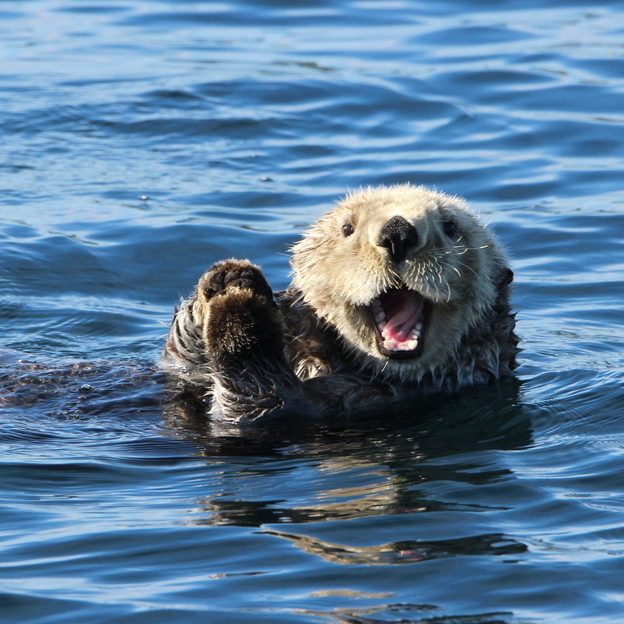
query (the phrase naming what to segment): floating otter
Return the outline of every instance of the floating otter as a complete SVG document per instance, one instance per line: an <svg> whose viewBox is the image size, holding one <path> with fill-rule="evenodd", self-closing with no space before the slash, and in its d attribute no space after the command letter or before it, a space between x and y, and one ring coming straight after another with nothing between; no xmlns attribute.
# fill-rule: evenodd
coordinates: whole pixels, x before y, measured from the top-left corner
<svg viewBox="0 0 624 624"><path fill-rule="evenodd" d="M513 276L502 248L461 199L411 185L364 189L351 194L314 224L292 250L293 281L285 291L274 294L259 268L244 260L229 259L216 263L201 277L193 295L176 311L166 342L163 363L203 394L213 417L241 422L252 421L273 415L329 417L406 401L438 392L452 393L462 387L483 384L507 375L515 368L518 339L508 297Z"/></svg>

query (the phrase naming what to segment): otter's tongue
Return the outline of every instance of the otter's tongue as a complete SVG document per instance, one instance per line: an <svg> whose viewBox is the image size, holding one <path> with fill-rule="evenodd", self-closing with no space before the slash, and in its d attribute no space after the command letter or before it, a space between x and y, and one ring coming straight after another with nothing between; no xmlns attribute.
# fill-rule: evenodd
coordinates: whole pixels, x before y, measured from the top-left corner
<svg viewBox="0 0 624 624"><path fill-rule="evenodd" d="M424 306L424 300L419 294L413 291L404 289L394 289L380 296L379 300L385 318L378 321L378 327L384 342L384 347L390 351L410 351L417 348L422 326L421 318Z"/></svg>

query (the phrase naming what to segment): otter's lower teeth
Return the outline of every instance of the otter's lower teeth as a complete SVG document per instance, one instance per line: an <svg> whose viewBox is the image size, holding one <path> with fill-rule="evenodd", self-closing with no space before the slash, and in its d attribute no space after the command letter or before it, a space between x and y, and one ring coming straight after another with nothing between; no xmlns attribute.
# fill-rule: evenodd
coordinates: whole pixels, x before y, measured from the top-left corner
<svg viewBox="0 0 624 624"><path fill-rule="evenodd" d="M384 340L384 348L390 351L395 351L393 352L402 351L411 351L415 350L418 346L418 340L414 339L409 341L397 344L394 340L390 339Z"/></svg>
<svg viewBox="0 0 624 624"><path fill-rule="evenodd" d="M373 311L373 315L375 320L378 324L383 322L384 320L385 322L385 314L383 310L381 309L374 309Z"/></svg>

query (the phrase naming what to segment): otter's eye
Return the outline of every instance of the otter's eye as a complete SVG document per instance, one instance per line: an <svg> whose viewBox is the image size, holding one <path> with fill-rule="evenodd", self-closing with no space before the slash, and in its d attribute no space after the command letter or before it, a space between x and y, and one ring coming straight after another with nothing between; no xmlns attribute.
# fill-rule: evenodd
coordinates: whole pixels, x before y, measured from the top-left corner
<svg viewBox="0 0 624 624"><path fill-rule="evenodd" d="M456 225L454 221L447 220L443 222L442 227L445 235L450 238L454 238L456 234L457 229Z"/></svg>
<svg viewBox="0 0 624 624"><path fill-rule="evenodd" d="M346 237L350 236L354 233L355 229L351 224L344 224L342 227L342 233L344 237Z"/></svg>

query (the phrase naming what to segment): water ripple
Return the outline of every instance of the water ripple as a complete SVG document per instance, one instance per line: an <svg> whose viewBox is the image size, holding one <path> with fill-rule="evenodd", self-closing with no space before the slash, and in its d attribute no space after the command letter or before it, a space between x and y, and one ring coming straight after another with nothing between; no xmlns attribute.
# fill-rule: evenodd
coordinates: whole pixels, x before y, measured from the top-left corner
<svg viewBox="0 0 624 624"><path fill-rule="evenodd" d="M229 622L521 624L558 621L609 624L621 621L623 546L622 428L624 259L622 180L624 103L623 6L621 0L484 1L322 0L135 1L34 0L3 7L0 13L0 167L3 207L0 213L0 400L3 539L0 620L33 624L64 622ZM508 246L515 274L514 300L523 349L517 378L444 401L426 403L418 413L384 413L352 429L261 432L241 437L240 431L212 428L193 412L166 403L166 382L154 368L175 303L190 292L201 272L217 259L241 254L262 265L274 287L289 283L287 250L308 224L351 188L408 181L465 196Z"/></svg>

